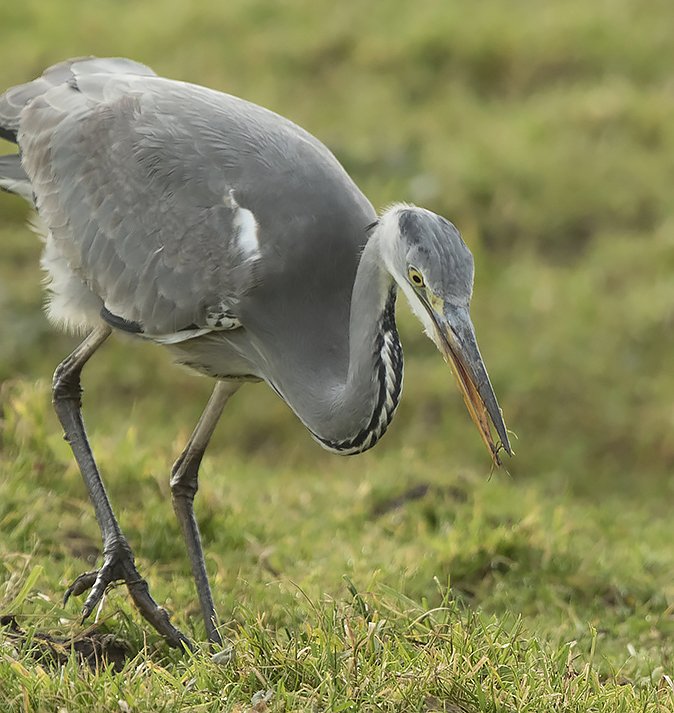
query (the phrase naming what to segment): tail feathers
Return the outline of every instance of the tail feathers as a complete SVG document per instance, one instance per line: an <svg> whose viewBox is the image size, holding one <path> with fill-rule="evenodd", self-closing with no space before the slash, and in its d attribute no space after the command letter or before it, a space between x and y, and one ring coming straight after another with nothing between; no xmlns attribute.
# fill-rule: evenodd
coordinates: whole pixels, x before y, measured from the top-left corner
<svg viewBox="0 0 674 713"><path fill-rule="evenodd" d="M31 203L33 203L33 192L31 184L25 172L22 167L19 154L0 156L0 189L19 195Z"/></svg>

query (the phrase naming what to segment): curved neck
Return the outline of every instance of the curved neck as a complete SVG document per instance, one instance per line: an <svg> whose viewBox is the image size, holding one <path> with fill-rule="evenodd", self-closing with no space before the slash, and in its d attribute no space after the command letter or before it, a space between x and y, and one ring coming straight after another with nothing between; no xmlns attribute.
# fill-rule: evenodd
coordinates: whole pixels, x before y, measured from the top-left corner
<svg viewBox="0 0 674 713"><path fill-rule="evenodd" d="M345 381L329 389L317 423L306 424L314 437L327 449L343 455L357 454L372 447L385 432L396 410L402 390L403 356L395 322L395 308L397 285L382 263L378 233L374 232L364 248L356 275L352 294L349 325L349 363Z"/></svg>

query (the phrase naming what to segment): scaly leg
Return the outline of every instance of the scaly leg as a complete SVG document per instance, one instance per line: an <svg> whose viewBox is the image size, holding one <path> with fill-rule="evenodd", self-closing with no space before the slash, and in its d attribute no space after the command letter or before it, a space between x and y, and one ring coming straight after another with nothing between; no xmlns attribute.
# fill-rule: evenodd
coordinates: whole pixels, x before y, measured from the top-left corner
<svg viewBox="0 0 674 713"><path fill-rule="evenodd" d="M86 573L77 578L66 592L64 598L64 606L71 594L77 595L91 589L82 609L83 621L88 617L100 601L109 583L120 580L124 581L137 608L149 623L175 648L183 647L193 650L192 645L186 637L170 623L168 613L156 604L150 595L148 585L135 568L134 555L116 520L87 438L81 414L81 394L80 377L83 366L113 331L107 325L95 329L56 370L53 381L53 397L55 410L64 430L66 440L72 449L88 491L102 535L104 562L100 570Z"/></svg>
<svg viewBox="0 0 674 713"><path fill-rule="evenodd" d="M173 467L170 482L174 510L181 526L195 581L209 642L221 645L222 640L217 629L217 618L206 569L199 530L193 508L193 501L198 488L198 470L206 448L226 403L242 384L236 382L218 381L203 413L186 447Z"/></svg>

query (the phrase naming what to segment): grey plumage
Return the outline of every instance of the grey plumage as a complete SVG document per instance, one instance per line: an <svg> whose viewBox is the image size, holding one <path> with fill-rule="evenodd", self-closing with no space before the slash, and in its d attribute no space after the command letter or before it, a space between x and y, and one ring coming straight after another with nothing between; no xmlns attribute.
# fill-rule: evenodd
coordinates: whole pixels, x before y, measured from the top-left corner
<svg viewBox="0 0 674 713"><path fill-rule="evenodd" d="M16 155L0 156L0 187L7 191L21 196L31 203L33 200L33 196L32 187L28 178L21 165L20 156Z"/></svg>
<svg viewBox="0 0 674 713"><path fill-rule="evenodd" d="M93 332L55 378L55 401L69 399L82 367L113 328L164 344L184 364L233 386L218 387L173 475L174 503L186 536L210 639L217 640L209 591L197 571L203 561L191 507L201 455L226 400L243 380L265 380L288 404L321 444L339 453L357 453L370 447L383 435L397 407L402 387L402 354L394 317L397 288L401 287L427 331L452 364L470 412L496 461L500 447L511 453L506 430L478 350L468 312L473 280L473 258L455 227L443 218L415 206L395 205L378 219L374 209L326 147L304 130L279 115L235 97L187 83L165 79L129 59L86 59L66 61L46 71L41 78L7 91L0 99L0 135L19 144L21 156L0 157L0 186L35 203L46 241L43 262L51 281L50 319L72 329ZM101 477L73 445L86 482L96 490ZM127 544L113 523L101 524L104 541ZM104 566L87 585L102 590ZM158 626L173 644L184 643L180 636ZM492 421L501 443L494 445L487 420ZM114 517L106 500L99 521ZM68 436L72 416L70 412L61 417ZM119 576L129 580L128 568Z"/></svg>

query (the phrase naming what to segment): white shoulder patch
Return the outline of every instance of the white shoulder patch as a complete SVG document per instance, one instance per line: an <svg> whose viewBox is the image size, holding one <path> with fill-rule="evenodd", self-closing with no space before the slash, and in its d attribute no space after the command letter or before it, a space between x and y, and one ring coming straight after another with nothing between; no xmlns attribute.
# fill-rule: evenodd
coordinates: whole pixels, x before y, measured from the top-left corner
<svg viewBox="0 0 674 713"><path fill-rule="evenodd" d="M259 247L258 236L258 223L252 211L241 207L234 198L234 191L230 190L229 194L223 198L224 203L234 211L234 225L237 229L237 244L241 253L246 260L257 260L261 256Z"/></svg>

